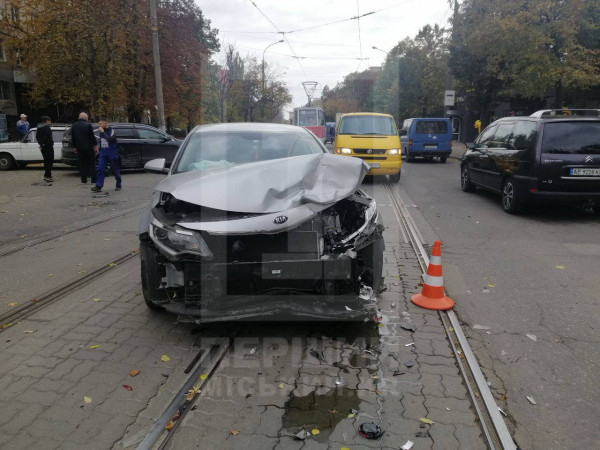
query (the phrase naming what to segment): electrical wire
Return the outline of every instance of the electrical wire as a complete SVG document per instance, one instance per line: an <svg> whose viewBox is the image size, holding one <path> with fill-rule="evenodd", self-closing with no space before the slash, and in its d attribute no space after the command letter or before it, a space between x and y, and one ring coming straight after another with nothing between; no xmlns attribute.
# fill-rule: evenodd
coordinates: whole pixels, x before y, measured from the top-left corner
<svg viewBox="0 0 600 450"><path fill-rule="evenodd" d="M304 69L292 46L286 36L284 32L283 33L272 20L268 18L268 17L258 6L254 1L255 0L249 0L252 4L271 24L280 34L282 34L283 38L287 44L298 63L306 79L308 79L308 78Z"/></svg>
<svg viewBox="0 0 600 450"><path fill-rule="evenodd" d="M357 6L357 22L358 32L359 46L360 54L361 62L363 57L362 50L362 43L361 34L360 19L360 15L359 0L356 0Z"/></svg>

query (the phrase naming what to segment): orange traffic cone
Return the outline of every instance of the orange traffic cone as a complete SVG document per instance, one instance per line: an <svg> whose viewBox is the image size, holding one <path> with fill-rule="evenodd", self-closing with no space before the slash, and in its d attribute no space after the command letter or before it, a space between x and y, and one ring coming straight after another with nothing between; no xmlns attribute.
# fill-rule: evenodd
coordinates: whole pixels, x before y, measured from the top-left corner
<svg viewBox="0 0 600 450"><path fill-rule="evenodd" d="M435 241L427 271L424 280L422 291L420 294L416 294L411 297L411 301L416 305L426 309L435 310L446 310L451 309L454 305L454 301L448 297L445 296L444 292L442 271L441 258L441 245L440 241Z"/></svg>

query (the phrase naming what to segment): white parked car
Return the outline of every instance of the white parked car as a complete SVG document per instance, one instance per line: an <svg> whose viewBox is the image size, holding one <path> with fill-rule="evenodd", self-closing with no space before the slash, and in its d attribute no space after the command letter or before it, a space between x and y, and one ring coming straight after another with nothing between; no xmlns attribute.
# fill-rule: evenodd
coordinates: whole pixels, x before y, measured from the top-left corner
<svg viewBox="0 0 600 450"><path fill-rule="evenodd" d="M28 165L26 164L43 162L43 157L36 139L37 128L32 128L22 140L17 142L0 143L0 170L11 170ZM66 126L62 125L51 125L54 144L54 162L60 162L61 157L62 141Z"/></svg>

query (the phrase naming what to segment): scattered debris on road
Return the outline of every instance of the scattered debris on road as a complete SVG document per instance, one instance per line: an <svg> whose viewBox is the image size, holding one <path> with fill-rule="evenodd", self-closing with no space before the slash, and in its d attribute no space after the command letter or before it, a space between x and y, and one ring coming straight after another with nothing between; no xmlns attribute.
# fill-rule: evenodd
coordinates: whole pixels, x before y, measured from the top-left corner
<svg viewBox="0 0 600 450"><path fill-rule="evenodd" d="M384 433L379 426L373 423L364 423L359 426L359 434L367 439L374 440L380 439Z"/></svg>
<svg viewBox="0 0 600 450"><path fill-rule="evenodd" d="M537 404L535 400L530 396L526 396L527 400L533 405L536 405Z"/></svg>
<svg viewBox="0 0 600 450"><path fill-rule="evenodd" d="M529 333L525 335L527 336L526 337L535 342L537 342L537 336L533 334Z"/></svg>

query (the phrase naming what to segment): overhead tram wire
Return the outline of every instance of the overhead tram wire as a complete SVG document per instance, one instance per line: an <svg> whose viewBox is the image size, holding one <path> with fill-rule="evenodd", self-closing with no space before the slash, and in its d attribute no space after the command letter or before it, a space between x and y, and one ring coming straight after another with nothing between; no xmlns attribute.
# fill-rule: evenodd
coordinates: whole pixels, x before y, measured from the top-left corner
<svg viewBox="0 0 600 450"><path fill-rule="evenodd" d="M249 0L252 4L271 24L283 37L284 39L298 63L306 79L308 79L308 77L304 69L304 68L296 54L292 46L286 36L286 33L281 31L277 25L259 8L253 0Z"/></svg>

